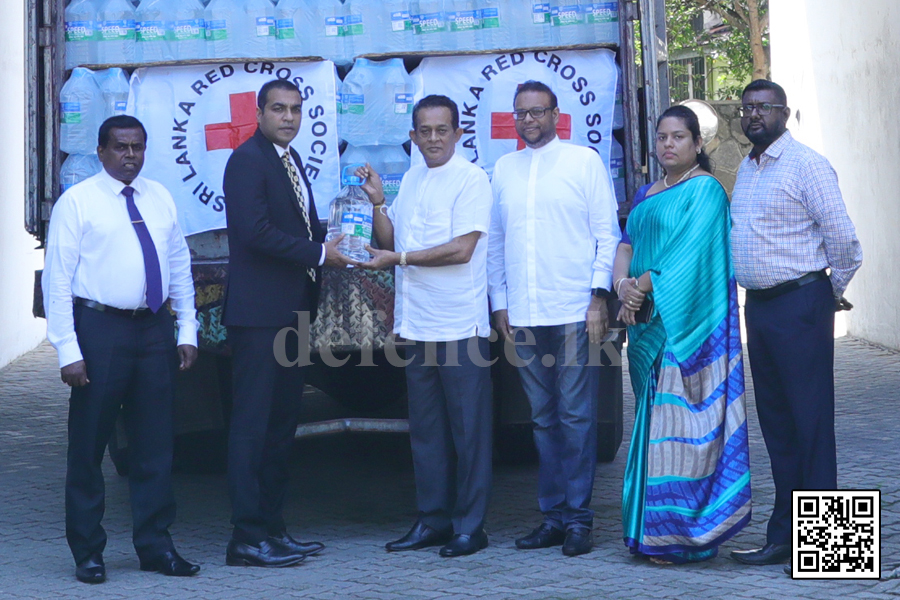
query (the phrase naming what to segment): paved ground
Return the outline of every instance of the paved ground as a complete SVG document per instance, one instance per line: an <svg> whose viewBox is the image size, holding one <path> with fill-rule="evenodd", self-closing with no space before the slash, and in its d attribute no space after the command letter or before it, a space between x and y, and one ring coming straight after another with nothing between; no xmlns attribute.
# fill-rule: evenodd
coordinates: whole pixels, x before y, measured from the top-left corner
<svg viewBox="0 0 900 600"><path fill-rule="evenodd" d="M564 558L557 549L528 552L516 551L512 540L540 522L534 501L536 468L498 466L489 527L491 547L475 556L444 560L433 550L389 555L382 550L383 543L402 534L414 520L412 475L406 440L402 437L330 437L299 445L287 518L298 538L325 540L327 552L293 569L269 570L225 567L229 509L223 475L178 475L175 482L180 514L173 533L183 555L202 564L201 575L185 581L140 572L130 542L127 484L107 462L107 529L111 538L106 552L109 580L103 587L78 584L64 539L63 500L67 390L59 381L54 351L46 344L0 371L0 598L268 598L280 596L322 599L492 598L551 599L572 598L895 598L900 596L900 580L889 577L900 562L900 505L898 498L900 354L846 338L837 342L839 476L841 487L882 489L882 581L793 581L777 567L746 568L726 558L730 549L761 546L773 490L755 412L750 404L755 513L752 523L736 540L725 544L719 558L700 565L657 567L628 555L620 539L620 490L627 440L614 463L599 465L594 501L597 548L586 557ZM626 432L630 431L633 397L626 395Z"/></svg>

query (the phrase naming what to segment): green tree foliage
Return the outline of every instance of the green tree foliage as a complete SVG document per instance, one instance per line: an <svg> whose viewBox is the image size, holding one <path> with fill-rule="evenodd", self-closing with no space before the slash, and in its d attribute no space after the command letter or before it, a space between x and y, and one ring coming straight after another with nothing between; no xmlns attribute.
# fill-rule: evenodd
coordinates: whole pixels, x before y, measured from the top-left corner
<svg viewBox="0 0 900 600"><path fill-rule="evenodd" d="M724 98L737 97L744 83L752 79L769 78L768 0L666 0L667 12L667 31L669 48L701 51L726 65L727 74L723 78L727 83L719 88L719 95ZM702 26L704 10L720 15L726 29L712 32L704 31Z"/></svg>

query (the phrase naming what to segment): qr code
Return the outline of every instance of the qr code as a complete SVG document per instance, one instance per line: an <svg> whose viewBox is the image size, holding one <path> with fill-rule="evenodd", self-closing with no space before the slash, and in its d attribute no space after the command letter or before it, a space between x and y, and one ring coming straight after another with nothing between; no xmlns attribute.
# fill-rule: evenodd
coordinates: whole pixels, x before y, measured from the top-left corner
<svg viewBox="0 0 900 600"><path fill-rule="evenodd" d="M793 495L793 535L792 576L796 579L879 579L881 574L880 559L880 490L804 491L794 490Z"/></svg>

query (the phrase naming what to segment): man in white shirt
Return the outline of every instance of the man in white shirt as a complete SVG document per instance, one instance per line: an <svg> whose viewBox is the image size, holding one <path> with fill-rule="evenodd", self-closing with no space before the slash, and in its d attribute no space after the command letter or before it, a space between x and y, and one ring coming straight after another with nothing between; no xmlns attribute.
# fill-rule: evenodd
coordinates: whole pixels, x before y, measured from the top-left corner
<svg viewBox="0 0 900 600"><path fill-rule="evenodd" d="M445 96L426 96L414 108L410 137L425 157L425 165L415 166L404 175L397 198L387 210L379 177L368 164L356 172L366 180L363 187L375 207L373 225L380 250L368 248L374 259L360 266L378 269L396 267L394 333L406 341L406 373L408 388L410 437L415 473L419 518L407 535L386 545L388 551L412 550L443 544L440 556L449 557L473 554L489 545L483 528L491 483L491 420L492 412L488 338L490 331L488 314L486 272L487 237L492 199L489 179L483 170L453 153L462 133L457 105Z"/></svg>
<svg viewBox="0 0 900 600"><path fill-rule="evenodd" d="M534 436L540 462L538 497L545 521L529 535L516 541L519 549L544 548L562 544L565 556L584 554L592 549L593 512L590 507L596 462L599 361L588 361L589 343L599 343L609 329L606 299L611 293L613 259L620 236L609 173L597 154L588 148L562 143L556 133L559 111L556 95L543 83L530 80L518 88L514 101L515 128L528 147L500 158L495 165L492 184L494 199L488 254L488 282L495 327L510 343L516 343L521 381L531 404ZM516 342L518 328L527 328Z"/></svg>
<svg viewBox="0 0 900 600"><path fill-rule="evenodd" d="M138 176L144 161L146 130L135 117L119 116L105 120L99 131L98 155L104 171L68 189L53 207L42 281L49 340L58 352L62 381L72 387L69 411L66 492L66 537L76 563L76 577L84 583L102 583L106 577L102 554L108 538L101 524L104 508L102 457L122 407L129 446L129 477L133 522L133 540L142 569L175 576L191 576L200 570L177 554L168 531L176 513L171 481L173 442L173 400L176 369L188 370L197 357L197 327L189 251L177 220L175 204L169 192L159 183ZM178 320L177 349L173 319L164 304L168 298Z"/></svg>

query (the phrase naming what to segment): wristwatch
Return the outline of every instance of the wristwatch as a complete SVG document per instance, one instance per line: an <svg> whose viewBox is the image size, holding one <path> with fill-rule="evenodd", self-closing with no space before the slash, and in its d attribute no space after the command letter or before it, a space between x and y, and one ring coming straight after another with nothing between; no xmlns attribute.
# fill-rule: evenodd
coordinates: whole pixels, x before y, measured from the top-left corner
<svg viewBox="0 0 900 600"><path fill-rule="evenodd" d="M614 298L617 296L613 292L604 288L592 288L592 296L599 298L608 299Z"/></svg>
<svg viewBox="0 0 900 600"><path fill-rule="evenodd" d="M400 255L399 266L407 266L407 253L406 251L402 251Z"/></svg>

